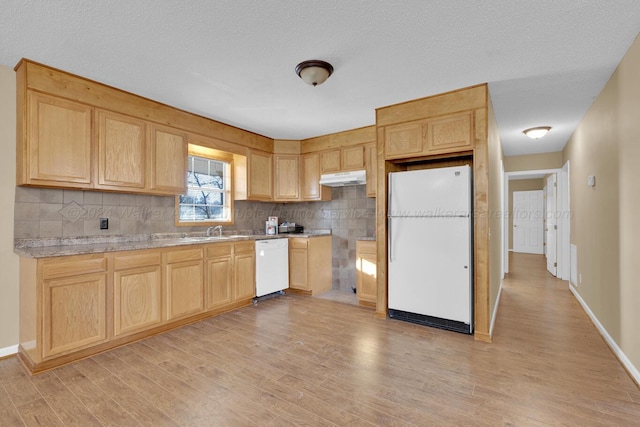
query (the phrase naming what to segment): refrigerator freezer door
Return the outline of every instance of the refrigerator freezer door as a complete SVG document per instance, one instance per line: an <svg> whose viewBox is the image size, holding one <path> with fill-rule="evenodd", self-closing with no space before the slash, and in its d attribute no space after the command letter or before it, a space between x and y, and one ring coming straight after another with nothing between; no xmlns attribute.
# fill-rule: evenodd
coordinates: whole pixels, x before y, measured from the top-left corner
<svg viewBox="0 0 640 427"><path fill-rule="evenodd" d="M471 193L470 166L464 166L390 173L389 178L390 195L388 216L392 217L405 216L460 216L469 215L471 208Z"/></svg>
<svg viewBox="0 0 640 427"><path fill-rule="evenodd" d="M472 303L471 277L472 273L470 235L470 218L452 217L440 217L436 218L389 218L390 231L388 275L388 309L398 310L462 322L467 324L471 323Z"/></svg>

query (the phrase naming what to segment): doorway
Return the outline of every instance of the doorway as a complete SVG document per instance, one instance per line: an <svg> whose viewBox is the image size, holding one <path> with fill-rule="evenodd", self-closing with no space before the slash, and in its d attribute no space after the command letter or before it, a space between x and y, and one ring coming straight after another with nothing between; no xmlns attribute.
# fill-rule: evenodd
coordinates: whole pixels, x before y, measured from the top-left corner
<svg viewBox="0 0 640 427"><path fill-rule="evenodd" d="M512 207L507 203L512 198L514 190L521 191L542 189L547 185L546 178L554 174L556 181L556 205L553 212L545 212L544 216L546 221L548 215L552 215L554 221L557 228L555 235L556 268L555 275L564 280L568 280L570 275L570 216L569 161L560 169L554 169L508 172L504 173L503 190L503 197L504 203L507 207L505 214L510 220L504 222L503 233L505 237L504 241L509 245L505 247L505 255L503 259L503 269L505 274L509 272L509 259L508 252L514 252L513 239L513 222ZM524 180L538 180L534 188L523 187ZM545 243L543 251L546 255L549 251L549 242ZM547 241L548 237L545 232L543 239ZM535 185L531 181L526 185Z"/></svg>

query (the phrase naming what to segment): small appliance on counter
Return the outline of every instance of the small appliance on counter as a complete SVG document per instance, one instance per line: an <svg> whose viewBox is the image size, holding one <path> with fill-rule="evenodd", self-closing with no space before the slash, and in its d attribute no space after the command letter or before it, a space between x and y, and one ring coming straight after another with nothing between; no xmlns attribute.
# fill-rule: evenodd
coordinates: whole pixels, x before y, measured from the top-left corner
<svg viewBox="0 0 640 427"><path fill-rule="evenodd" d="M293 223L283 222L279 227L278 229L279 233L301 234L303 233L304 227L301 225Z"/></svg>
<svg viewBox="0 0 640 427"><path fill-rule="evenodd" d="M278 217L272 216L270 216L266 222L265 233L267 235L274 235L278 234Z"/></svg>

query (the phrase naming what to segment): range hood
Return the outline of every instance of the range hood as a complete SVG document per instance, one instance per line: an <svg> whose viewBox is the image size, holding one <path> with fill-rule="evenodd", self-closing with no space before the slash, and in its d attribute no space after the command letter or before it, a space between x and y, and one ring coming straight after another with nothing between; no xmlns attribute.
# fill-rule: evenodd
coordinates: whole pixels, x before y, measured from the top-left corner
<svg viewBox="0 0 640 427"><path fill-rule="evenodd" d="M355 171L342 172L329 174L322 174L320 180L320 185L332 187L337 187L355 185L362 185L366 184L366 170L359 170Z"/></svg>

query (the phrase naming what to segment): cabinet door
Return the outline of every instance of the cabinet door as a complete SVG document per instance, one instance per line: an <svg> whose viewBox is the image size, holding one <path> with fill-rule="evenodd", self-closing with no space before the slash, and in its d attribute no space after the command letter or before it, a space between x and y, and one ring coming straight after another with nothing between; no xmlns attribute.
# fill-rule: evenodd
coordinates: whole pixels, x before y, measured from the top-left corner
<svg viewBox="0 0 640 427"><path fill-rule="evenodd" d="M377 151L375 143L365 144L364 150L365 156L366 184L366 191L367 197L376 197L377 185L376 177L377 175Z"/></svg>
<svg viewBox="0 0 640 427"><path fill-rule="evenodd" d="M151 173L151 189L158 193L179 195L186 193L186 184L187 158L188 154L186 134L175 129L157 126L153 126L151 130L151 157L150 161Z"/></svg>
<svg viewBox="0 0 640 427"><path fill-rule="evenodd" d="M142 120L106 111L98 110L96 114L97 120L98 181L95 187L109 189L122 187L136 189L144 189L146 181L147 141L146 124Z"/></svg>
<svg viewBox="0 0 640 427"><path fill-rule="evenodd" d="M290 243L289 256L290 275L289 279L290 283L290 288L305 290L309 290L308 271L308 254L306 246L306 239L291 239ZM305 240L304 247L298 247L293 241L296 240Z"/></svg>
<svg viewBox="0 0 640 427"><path fill-rule="evenodd" d="M385 130L385 156L387 159L392 158L399 158L410 157L421 154L423 150L423 122L413 122L397 125L387 126Z"/></svg>
<svg viewBox="0 0 640 427"><path fill-rule="evenodd" d="M472 122L471 113L463 113L430 120L428 121L427 142L427 148L430 153L444 153L469 150L473 148L472 127Z"/></svg>
<svg viewBox="0 0 640 427"><path fill-rule="evenodd" d="M341 151L338 149L334 150L326 151L320 153L320 165L321 173L333 173L341 171Z"/></svg>
<svg viewBox="0 0 640 427"><path fill-rule="evenodd" d="M364 145L360 145L356 146L350 147L345 147L341 149L341 170L345 171L354 170L360 170L364 169L365 165L364 150Z"/></svg>
<svg viewBox="0 0 640 427"><path fill-rule="evenodd" d="M358 300L362 302L373 303L377 302L377 277L376 272L377 268L376 245L375 241L356 241L356 276L357 294Z"/></svg>
<svg viewBox="0 0 640 427"><path fill-rule="evenodd" d="M47 280L43 284L43 340L42 355L44 359L88 347L103 342L107 340L106 319L106 273L101 273Z"/></svg>
<svg viewBox="0 0 640 427"><path fill-rule="evenodd" d="M120 336L144 330L159 325L162 321L162 314L161 269L160 265L155 265L114 272L114 336Z"/></svg>
<svg viewBox="0 0 640 427"><path fill-rule="evenodd" d="M226 305L232 302L233 297L232 290L232 260L231 256L222 256L207 261L207 309L212 309Z"/></svg>
<svg viewBox="0 0 640 427"><path fill-rule="evenodd" d="M171 320L195 314L204 310L204 271L203 248L172 251L164 254L166 266L165 275L166 315L167 320Z"/></svg>
<svg viewBox="0 0 640 427"><path fill-rule="evenodd" d="M300 196L300 173L299 168L300 156L293 154L280 154L274 156L275 190L275 195L274 200L279 201L290 201L299 200Z"/></svg>
<svg viewBox="0 0 640 427"><path fill-rule="evenodd" d="M320 157L319 153L309 153L301 156L301 166L302 170L301 175L301 200L331 200L331 188L319 185L320 176Z"/></svg>
<svg viewBox="0 0 640 427"><path fill-rule="evenodd" d="M236 254L234 257L234 300L239 300L251 298L255 297L255 254L253 253Z"/></svg>
<svg viewBox="0 0 640 427"><path fill-rule="evenodd" d="M253 150L249 150L247 157L247 199L252 200L271 200L273 195L272 166L272 155L268 153Z"/></svg>
<svg viewBox="0 0 640 427"><path fill-rule="evenodd" d="M85 105L40 94L28 92L28 115L27 160L29 164L27 182L33 184L39 184L56 186L86 188L91 186L92 126L92 108Z"/></svg>

